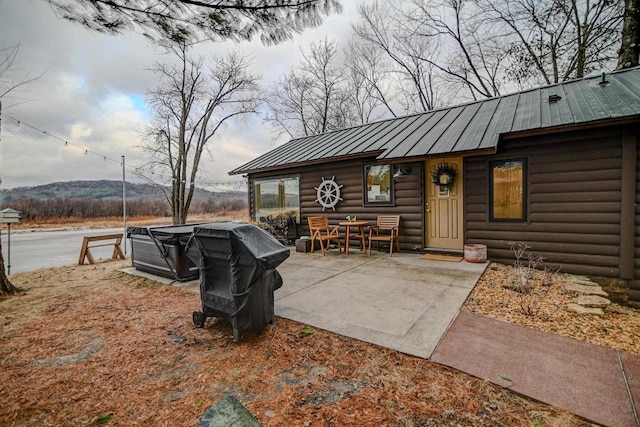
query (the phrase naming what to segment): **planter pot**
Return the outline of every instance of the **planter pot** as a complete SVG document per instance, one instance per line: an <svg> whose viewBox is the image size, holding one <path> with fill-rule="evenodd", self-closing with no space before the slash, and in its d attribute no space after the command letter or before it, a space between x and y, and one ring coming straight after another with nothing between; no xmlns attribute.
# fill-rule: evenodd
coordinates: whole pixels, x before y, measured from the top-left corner
<svg viewBox="0 0 640 427"><path fill-rule="evenodd" d="M486 262L487 258L487 246L482 244L464 244L464 257L465 261L473 263L482 263Z"/></svg>
<svg viewBox="0 0 640 427"><path fill-rule="evenodd" d="M299 252L306 253L311 251L311 239L307 236L302 236L301 238L296 240L295 243L296 248L296 252Z"/></svg>

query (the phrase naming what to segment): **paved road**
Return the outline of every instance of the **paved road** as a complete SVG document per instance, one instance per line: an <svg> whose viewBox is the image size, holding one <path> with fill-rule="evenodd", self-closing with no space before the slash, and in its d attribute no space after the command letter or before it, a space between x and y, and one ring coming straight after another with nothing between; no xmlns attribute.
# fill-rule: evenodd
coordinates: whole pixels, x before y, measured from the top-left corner
<svg viewBox="0 0 640 427"><path fill-rule="evenodd" d="M84 236L89 236L101 234L112 234L122 232L122 228L112 228L108 229L76 230L41 231L11 230L11 274L36 270L42 268L77 264ZM95 260L109 258L112 254L113 246L97 247L91 250ZM2 225L0 229L2 234L2 250L6 268L8 263L8 237L6 225ZM130 255L130 249L127 243L127 255Z"/></svg>

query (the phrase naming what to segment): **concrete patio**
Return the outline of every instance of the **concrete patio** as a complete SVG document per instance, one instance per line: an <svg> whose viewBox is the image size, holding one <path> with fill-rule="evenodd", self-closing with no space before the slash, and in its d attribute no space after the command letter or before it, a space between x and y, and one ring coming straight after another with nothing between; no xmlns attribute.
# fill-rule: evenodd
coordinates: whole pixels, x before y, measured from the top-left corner
<svg viewBox="0 0 640 427"><path fill-rule="evenodd" d="M348 256L331 249L324 258L320 251L312 253L298 253L292 247L291 256L276 269L283 276L283 286L275 292L275 315L423 358L429 358L488 264L427 260L414 253L395 253L390 258L386 252L379 253L372 251L371 257L353 248ZM178 282L142 272L130 267L123 271L193 291L199 293L199 281Z"/></svg>
<svg viewBox="0 0 640 427"><path fill-rule="evenodd" d="M276 300L275 307L277 315L289 319L420 357L429 358L487 265L462 262L437 261L422 259L419 254L397 253L390 258L387 253L374 253L370 256L353 249L348 256L331 249L324 258L319 251L312 253L298 253L292 250L290 258L277 268L284 280L284 286L275 293Z"/></svg>

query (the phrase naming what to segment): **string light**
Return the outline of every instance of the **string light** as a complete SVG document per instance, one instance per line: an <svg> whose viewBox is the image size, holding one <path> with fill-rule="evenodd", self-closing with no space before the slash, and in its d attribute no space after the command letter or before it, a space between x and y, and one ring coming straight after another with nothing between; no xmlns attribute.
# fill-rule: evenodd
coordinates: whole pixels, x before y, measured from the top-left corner
<svg viewBox="0 0 640 427"><path fill-rule="evenodd" d="M86 147L77 145L55 135L30 124L17 119L11 116L6 115L4 116L14 121L17 126L23 125L36 131L63 142L66 147L71 146L83 150L85 155L93 154L103 158L103 161L111 161L117 163L122 167L122 159L117 160L91 150ZM246 188L246 181L214 182L201 178L198 179L198 184L204 187L215 188L215 187L228 189L230 188L234 191L238 191L242 188ZM143 168L139 166L127 166L126 169L131 171L135 174L140 174ZM155 175L154 171L150 171L151 175Z"/></svg>
<svg viewBox="0 0 640 427"><path fill-rule="evenodd" d="M6 117L14 121L18 126L22 124L23 125L36 131L53 138L58 140L64 143L64 146L70 146L78 148L85 151L84 152L85 155L92 154L102 157L105 161L108 160L112 161L116 163L121 164L121 160L117 160L96 152L90 150L86 147L77 145L69 142L66 140L39 128L30 124L17 119L11 116L6 115Z"/></svg>

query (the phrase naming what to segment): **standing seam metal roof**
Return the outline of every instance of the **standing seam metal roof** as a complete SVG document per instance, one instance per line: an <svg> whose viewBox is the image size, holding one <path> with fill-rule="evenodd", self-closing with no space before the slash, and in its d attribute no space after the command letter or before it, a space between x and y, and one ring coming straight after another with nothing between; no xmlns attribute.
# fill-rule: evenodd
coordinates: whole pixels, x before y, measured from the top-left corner
<svg viewBox="0 0 640 427"><path fill-rule="evenodd" d="M601 84L602 76L588 77L489 99L408 116L389 119L355 127L294 139L231 171L230 175L284 168L302 164L352 156L378 153L377 160L390 160L497 148L499 139L502 134L631 117L640 117L640 66L630 69L606 74L606 84ZM560 97L556 102L549 99L552 94Z"/></svg>

